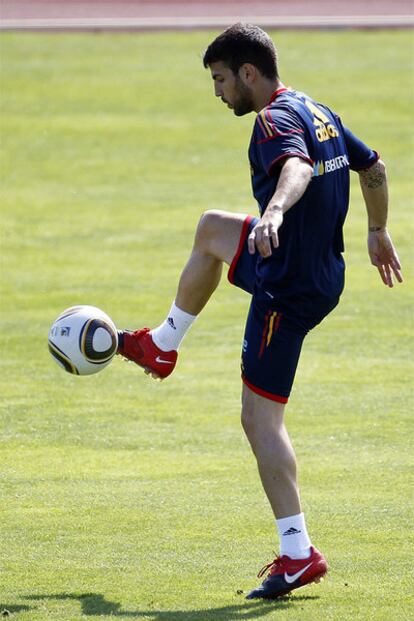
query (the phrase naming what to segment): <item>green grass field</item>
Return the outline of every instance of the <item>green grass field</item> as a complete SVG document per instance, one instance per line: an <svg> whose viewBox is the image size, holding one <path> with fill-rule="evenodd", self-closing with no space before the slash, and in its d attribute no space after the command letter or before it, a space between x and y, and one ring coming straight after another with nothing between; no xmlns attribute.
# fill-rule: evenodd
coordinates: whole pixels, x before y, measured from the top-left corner
<svg viewBox="0 0 414 621"><path fill-rule="evenodd" d="M286 418L299 459L303 504L312 538L330 562L329 579L275 603L246 602L243 595L258 582L254 575L278 547L272 517L260 486L255 464L239 423L239 357L248 297L223 281L215 297L185 340L176 374L162 384L154 383L136 368L117 359L96 377L78 378L61 372L49 356L46 339L51 322L65 307L86 302L103 308L120 327L156 326L168 310L182 266L191 248L194 227L205 208L254 212L246 153L253 116L237 119L214 97L209 73L202 68L200 55L213 33L117 35L39 35L5 34L1 37L2 76L1 89L2 158L1 219L1 493L0 612L6 607L18 621L136 619L148 621L233 621L237 619L323 621L412 620L411 568L412 564L412 354L411 350L413 165L412 123L412 38L409 32L344 32L275 32L284 81L336 109L353 130L380 152L388 167L391 191L390 228L404 267L405 283L390 291L383 286L366 253L366 217L355 179L346 231L347 287L339 308L307 338Z"/></svg>

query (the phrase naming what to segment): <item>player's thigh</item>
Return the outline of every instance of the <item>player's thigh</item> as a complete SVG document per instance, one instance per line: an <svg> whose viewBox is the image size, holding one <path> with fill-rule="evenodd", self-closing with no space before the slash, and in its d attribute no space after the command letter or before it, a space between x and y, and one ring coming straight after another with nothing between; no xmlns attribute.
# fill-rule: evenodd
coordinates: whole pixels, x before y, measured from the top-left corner
<svg viewBox="0 0 414 621"><path fill-rule="evenodd" d="M201 217L197 233L198 242L207 248L209 254L230 265L238 249L243 229L244 224L246 220L246 214L234 213L217 210L208 210Z"/></svg>

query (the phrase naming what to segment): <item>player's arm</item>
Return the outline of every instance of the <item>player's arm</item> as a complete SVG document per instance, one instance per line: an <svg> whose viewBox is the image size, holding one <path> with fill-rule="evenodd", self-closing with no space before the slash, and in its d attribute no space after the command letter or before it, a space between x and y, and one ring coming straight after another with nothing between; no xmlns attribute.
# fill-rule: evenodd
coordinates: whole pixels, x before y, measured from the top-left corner
<svg viewBox="0 0 414 621"><path fill-rule="evenodd" d="M283 221L283 214L301 199L312 177L313 171L312 167L308 162L301 158L297 157L289 157L284 161L275 192L268 204L266 209L263 215L248 237L248 247L250 255L255 253L256 246L262 257L269 257L272 253L272 247L277 248L279 244L278 231Z"/></svg>
<svg viewBox="0 0 414 621"><path fill-rule="evenodd" d="M368 214L368 250L371 262L378 270L383 282L389 287L393 287L393 274L398 282L402 282L401 265L398 256L386 227L388 211L388 188L385 164L379 159L375 164L367 169L358 171L361 188Z"/></svg>

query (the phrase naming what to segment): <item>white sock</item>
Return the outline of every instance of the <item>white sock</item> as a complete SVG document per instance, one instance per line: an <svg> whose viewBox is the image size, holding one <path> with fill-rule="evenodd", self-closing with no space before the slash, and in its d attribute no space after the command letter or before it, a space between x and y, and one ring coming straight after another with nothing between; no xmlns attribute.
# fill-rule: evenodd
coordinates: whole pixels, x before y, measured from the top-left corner
<svg viewBox="0 0 414 621"><path fill-rule="evenodd" d="M308 558L310 555L310 550L311 542L307 530L305 522L304 514L302 513L296 515L275 520L279 534L280 542L280 555L286 555L293 559L297 559Z"/></svg>
<svg viewBox="0 0 414 621"><path fill-rule="evenodd" d="M151 335L155 344L163 351L177 350L186 333L196 318L196 315L192 315L182 310L176 306L174 301L166 320L159 326L153 330L151 330Z"/></svg>

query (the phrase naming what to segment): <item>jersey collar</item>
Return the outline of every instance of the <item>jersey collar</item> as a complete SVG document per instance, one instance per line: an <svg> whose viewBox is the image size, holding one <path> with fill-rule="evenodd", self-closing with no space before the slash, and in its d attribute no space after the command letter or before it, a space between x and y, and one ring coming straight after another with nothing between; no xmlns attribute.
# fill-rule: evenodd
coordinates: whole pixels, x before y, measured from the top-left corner
<svg viewBox="0 0 414 621"><path fill-rule="evenodd" d="M288 90L288 88L283 85L285 84L281 83L280 82L280 87L275 91L274 92L271 97L268 104L269 106L277 97L277 96L284 92Z"/></svg>

